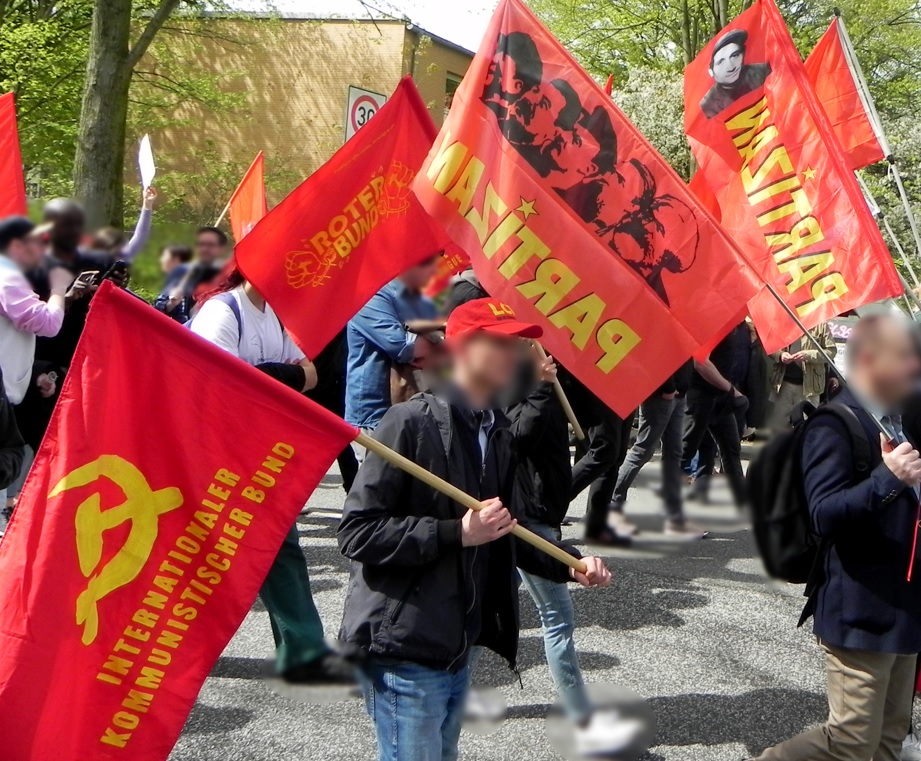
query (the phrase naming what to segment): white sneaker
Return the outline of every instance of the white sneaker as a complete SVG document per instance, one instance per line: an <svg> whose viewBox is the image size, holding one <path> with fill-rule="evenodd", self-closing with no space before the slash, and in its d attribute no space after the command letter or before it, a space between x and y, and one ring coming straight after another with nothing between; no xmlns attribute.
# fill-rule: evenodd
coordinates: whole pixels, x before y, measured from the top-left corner
<svg viewBox="0 0 921 761"><path fill-rule="evenodd" d="M921 739L916 734L912 733L905 738L902 745L901 756L901 761L921 761Z"/></svg>
<svg viewBox="0 0 921 761"><path fill-rule="evenodd" d="M577 727L575 731L576 750L581 757L600 756L609 756L624 751L636 741L643 729L643 723L637 719L624 719L616 709L595 711L586 727Z"/></svg>
<svg viewBox="0 0 921 761"><path fill-rule="evenodd" d="M618 535L625 537L631 537L638 533L638 527L627 519L622 512L612 510L610 513L610 518L609 522Z"/></svg>
<svg viewBox="0 0 921 761"><path fill-rule="evenodd" d="M675 521L668 519L665 522L663 531L665 535L679 537L688 541L694 541L701 540L707 536L709 532L689 522L683 521Z"/></svg>

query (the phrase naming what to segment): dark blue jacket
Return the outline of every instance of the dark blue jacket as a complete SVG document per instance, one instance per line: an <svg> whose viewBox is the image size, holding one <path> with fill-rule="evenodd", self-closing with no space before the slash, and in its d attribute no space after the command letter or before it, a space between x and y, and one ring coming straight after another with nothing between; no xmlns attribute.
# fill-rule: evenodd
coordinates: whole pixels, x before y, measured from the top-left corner
<svg viewBox="0 0 921 761"><path fill-rule="evenodd" d="M802 460L805 489L815 533L832 543L825 561L825 575L814 600L814 633L831 646L882 653L909 654L921 652L921 562L916 561L912 582L907 581L917 518L918 502L913 490L904 486L883 463L878 444L879 433L870 415L859 406L847 389L834 400L854 409L866 432L874 458L869 476L855 483L852 444L844 423L831 415L818 417L808 428L803 441Z"/></svg>

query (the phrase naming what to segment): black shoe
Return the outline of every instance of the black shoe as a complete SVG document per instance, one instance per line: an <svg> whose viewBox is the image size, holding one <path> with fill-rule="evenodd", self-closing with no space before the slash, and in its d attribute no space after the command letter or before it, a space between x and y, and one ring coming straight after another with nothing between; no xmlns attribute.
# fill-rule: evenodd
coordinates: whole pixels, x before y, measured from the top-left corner
<svg viewBox="0 0 921 761"><path fill-rule="evenodd" d="M591 545L613 547L628 547L632 546L632 538L622 536L610 529L605 529L596 534L586 534L585 539L586 544Z"/></svg>
<svg viewBox="0 0 921 761"><path fill-rule="evenodd" d="M356 684L357 680L354 665L338 654L330 652L311 662L290 668L282 674L282 679L289 684L308 685L349 685Z"/></svg>

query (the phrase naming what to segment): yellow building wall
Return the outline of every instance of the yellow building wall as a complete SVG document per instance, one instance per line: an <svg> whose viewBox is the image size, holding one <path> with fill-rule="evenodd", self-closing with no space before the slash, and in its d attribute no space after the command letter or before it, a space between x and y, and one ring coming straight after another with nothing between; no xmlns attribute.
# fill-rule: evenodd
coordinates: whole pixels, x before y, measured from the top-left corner
<svg viewBox="0 0 921 761"><path fill-rule="evenodd" d="M199 206L213 206L232 192L230 178L240 176L259 149L264 151L270 207L320 166L343 144L347 93L350 85L389 95L405 72L413 74L437 126L444 120L445 83L448 73L463 75L471 58L437 42L396 21L357 21L262 19L216 19L208 22L212 35L194 38L185 54L192 69L217 77L219 89L234 94L234 106L228 111L213 111L194 101L183 102L170 116L171 125L152 132L160 175L176 170L200 175L202 161L225 163L228 177L210 181L213 186L187 190L201 199Z"/></svg>

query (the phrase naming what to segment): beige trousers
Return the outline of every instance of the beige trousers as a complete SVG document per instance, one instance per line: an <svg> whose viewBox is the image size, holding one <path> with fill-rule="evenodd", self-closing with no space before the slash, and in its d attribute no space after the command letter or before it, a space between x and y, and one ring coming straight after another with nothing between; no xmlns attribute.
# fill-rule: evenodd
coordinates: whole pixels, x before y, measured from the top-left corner
<svg viewBox="0 0 921 761"><path fill-rule="evenodd" d="M820 642L826 656L829 715L825 724L764 751L755 761L899 761L902 744L909 726L914 685L916 656L885 654L835 648Z"/></svg>

